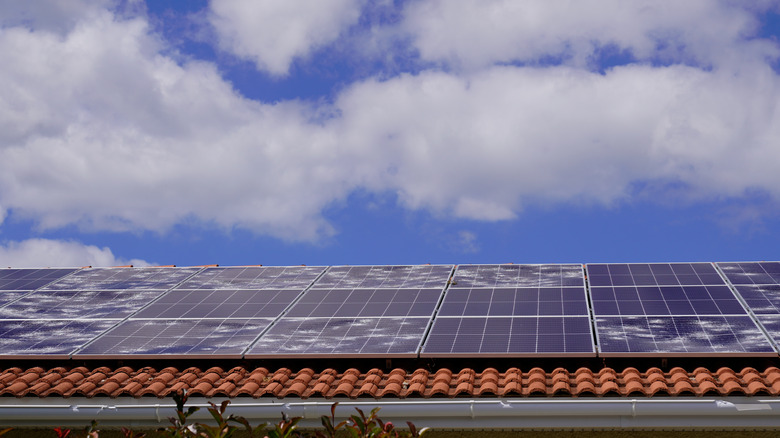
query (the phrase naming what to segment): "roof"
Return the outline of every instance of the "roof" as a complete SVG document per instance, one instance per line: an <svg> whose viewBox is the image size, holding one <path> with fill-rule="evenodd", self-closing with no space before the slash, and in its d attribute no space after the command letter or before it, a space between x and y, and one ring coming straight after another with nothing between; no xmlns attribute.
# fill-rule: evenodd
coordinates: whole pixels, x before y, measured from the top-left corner
<svg viewBox="0 0 780 438"><path fill-rule="evenodd" d="M497 429L590 430L663 429L780 430L780 368L772 366L761 369L723 367L713 370L703 367L688 369L677 367L664 371L655 367L641 369L630 367L620 370L604 367L598 369L534 368L434 369L332 369L249 368L244 366L177 369L173 367L83 367L11 367L0 372L0 426L39 428L61 426L82 427L95 418L102 427L158 428L166 425L166 418L174 415L174 403L168 395L186 389L190 395L188 406L208 407L208 402L232 399L228 412L247 418L253 424L278 421L281 412L291 417L302 417L301 427L318 427L320 415L329 415L333 402L340 402L335 414L340 418L353 414L356 407L367 411L379 406L383 420L401 424L411 420L417 427L431 427L435 430L493 430ZM210 421L207 410L203 408L190 419L197 422Z"/></svg>
<svg viewBox="0 0 780 438"><path fill-rule="evenodd" d="M193 396L220 397L324 398L330 400L368 398L422 399L472 397L648 397L671 396L780 396L780 369L776 367L735 369L724 367L714 370L703 367L688 370L678 367L665 371L655 367L640 370L632 367L616 370L607 367L596 370L581 368L575 370L531 368L527 370L486 368L481 370L440 368L432 371L419 368L412 371L397 368L387 371L376 368L362 370L351 368L345 370L304 368L295 370L284 368L275 369L235 367L227 370L217 367L202 370L194 367L180 370L172 367L157 369L149 367L134 368L127 366L114 368L104 367L90 368L81 366L72 368L58 367L6 368L0 374L0 397L86 397L150 397L163 398L185 389Z"/></svg>

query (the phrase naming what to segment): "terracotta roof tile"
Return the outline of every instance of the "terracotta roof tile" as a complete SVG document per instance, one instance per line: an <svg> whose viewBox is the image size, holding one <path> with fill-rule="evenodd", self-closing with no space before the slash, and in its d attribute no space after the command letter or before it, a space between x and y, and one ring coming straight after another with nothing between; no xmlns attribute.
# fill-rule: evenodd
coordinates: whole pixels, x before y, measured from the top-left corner
<svg viewBox="0 0 780 438"><path fill-rule="evenodd" d="M455 371L445 368L429 371L421 368L409 371L397 368L388 372L375 368L362 372L354 367L341 372L330 368L319 371L309 368L297 370L235 367L227 371L217 367L207 369L189 368L182 371L170 367L157 371L152 368L135 369L128 367L113 369L105 367L90 369L83 367L68 369L61 367L45 370L39 367L23 370L17 366L0 370L0 397L165 397L186 388L194 395L228 397L344 397L401 398L430 397L577 397L581 396L602 397L637 396L780 395L780 369L771 366L763 370L750 367L737 371L726 367L713 371L701 366L691 371L677 366L665 372L657 367L641 371L631 367L620 370L605 367L596 371L586 368L571 370L556 368L550 371L537 367L525 371L515 368L503 370L492 368L477 370L466 368Z"/></svg>

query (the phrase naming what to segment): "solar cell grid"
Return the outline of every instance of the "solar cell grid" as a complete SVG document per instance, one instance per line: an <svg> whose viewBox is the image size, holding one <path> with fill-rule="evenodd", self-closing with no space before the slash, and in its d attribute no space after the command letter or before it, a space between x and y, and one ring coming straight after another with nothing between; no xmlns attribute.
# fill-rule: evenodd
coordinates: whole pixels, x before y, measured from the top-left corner
<svg viewBox="0 0 780 438"><path fill-rule="evenodd" d="M291 308L285 317L378 317L431 316L440 297L441 289L422 289L400 288L398 289L311 289L305 292L301 299Z"/></svg>
<svg viewBox="0 0 780 438"><path fill-rule="evenodd" d="M444 356L449 357L468 357L477 354L487 357L508 357L531 356L541 354L549 356L569 356L586 357L595 355L589 317L484 317L440 318L436 319L420 355L422 357Z"/></svg>
<svg viewBox="0 0 780 438"><path fill-rule="evenodd" d="M729 315L746 314L745 309L727 286L655 286L591 287L590 292L594 314L599 316L658 315Z"/></svg>
<svg viewBox="0 0 780 438"><path fill-rule="evenodd" d="M451 288L494 287L584 287L584 281L582 265L525 265L505 264L503 265L459 265L455 272Z"/></svg>
<svg viewBox="0 0 780 438"><path fill-rule="evenodd" d="M588 281L591 286L637 286L656 285L660 286L669 285L719 285L724 283L721 277L710 263L656 263L652 264L587 264Z"/></svg>
<svg viewBox="0 0 780 438"><path fill-rule="evenodd" d="M340 266L332 267L311 287L329 289L338 288L342 289L363 288L432 288L443 289L446 285L452 270L452 265L403 265L401 266Z"/></svg>
<svg viewBox="0 0 780 438"><path fill-rule="evenodd" d="M267 289L295 289L302 290L310 285L323 271L323 267L304 266L276 267L248 266L250 267L213 267L207 268L192 277L182 284L178 289L212 289L250 289L254 290Z"/></svg>
<svg viewBox="0 0 780 438"><path fill-rule="evenodd" d="M130 357L142 358L159 356L196 358L201 357L226 358L240 358L243 352L252 342L273 320L268 318L256 319L181 319L169 320L149 319L131 319L121 323L73 355L74 358L97 358Z"/></svg>
<svg viewBox="0 0 780 438"><path fill-rule="evenodd" d="M780 262L741 262L737 263L716 263L724 273L731 283L737 285L757 285L780 284Z"/></svg>
<svg viewBox="0 0 780 438"><path fill-rule="evenodd" d="M415 357L428 323L428 318L282 318L245 353L245 358L257 358L270 356L279 357L377 357Z"/></svg>
<svg viewBox="0 0 780 438"><path fill-rule="evenodd" d="M70 357L70 353L114 325L117 321L89 320L74 320L0 320L0 357L9 358L41 357L65 359Z"/></svg>
<svg viewBox="0 0 780 438"><path fill-rule="evenodd" d="M48 284L75 271L75 269L0 269L0 291L21 290L32 291Z"/></svg>
<svg viewBox="0 0 780 438"><path fill-rule="evenodd" d="M30 293L30 291L0 291L0 307L8 304Z"/></svg>
<svg viewBox="0 0 780 438"><path fill-rule="evenodd" d="M585 292L584 288L570 287L545 287L541 288L493 288L449 289L446 294L437 316L518 316L571 315L588 316L588 311Z"/></svg>
<svg viewBox="0 0 780 438"><path fill-rule="evenodd" d="M230 290L226 289L214 290L184 290L174 289L164 295L158 300L136 313L132 318L238 318L242 319L264 317L276 318L288 307L299 294L298 290Z"/></svg>
<svg viewBox="0 0 780 438"><path fill-rule="evenodd" d="M67 277L50 284L43 289L48 290L130 290L151 289L166 290L175 286L180 282L201 268L156 268L97 268L83 269Z"/></svg>
<svg viewBox="0 0 780 438"><path fill-rule="evenodd" d="M650 317L630 316L628 317L597 317L596 321L599 343L599 353L604 356L650 355L655 356L686 355L709 355L720 354L770 356L777 354L750 317L746 316L659 316Z"/></svg>
<svg viewBox="0 0 780 438"><path fill-rule="evenodd" d="M143 291L79 291L75 290L55 291L46 290L34 292L10 304L0 308L0 318L7 319L67 319L71 318L120 319L127 317L160 295L162 291L149 290Z"/></svg>

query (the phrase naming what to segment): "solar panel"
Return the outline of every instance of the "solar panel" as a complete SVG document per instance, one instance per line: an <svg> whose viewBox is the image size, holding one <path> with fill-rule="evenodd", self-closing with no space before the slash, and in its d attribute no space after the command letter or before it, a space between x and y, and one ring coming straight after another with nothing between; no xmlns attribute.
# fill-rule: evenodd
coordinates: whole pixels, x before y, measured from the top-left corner
<svg viewBox="0 0 780 438"><path fill-rule="evenodd" d="M726 276L731 283L735 285L745 285L780 284L780 262L749 262L727 263L719 262L718 266Z"/></svg>
<svg viewBox="0 0 780 438"><path fill-rule="evenodd" d="M296 290L231 290L227 289L213 290L184 290L174 289L153 303L134 315L133 318L252 318L265 317L276 318L290 305L300 292Z"/></svg>
<svg viewBox="0 0 780 438"><path fill-rule="evenodd" d="M211 267L205 269L182 284L178 289L202 289L217 290L221 289L244 290L273 289L295 289L302 290L311 284L323 271L323 267L298 266L288 267L271 267L252 266L248 267Z"/></svg>
<svg viewBox="0 0 780 438"><path fill-rule="evenodd" d="M776 353L750 317L746 316L654 316L600 317L595 318L598 334L600 354L616 356L678 356L689 355L704 356L709 355L774 356Z"/></svg>
<svg viewBox="0 0 780 438"><path fill-rule="evenodd" d="M285 316L287 317L369 317L392 316L396 317L411 316L430 317L433 313L442 293L441 289L425 289L399 288L375 289L309 289Z"/></svg>
<svg viewBox="0 0 780 438"><path fill-rule="evenodd" d="M25 358L40 357L54 359L68 359L72 351L94 338L117 322L116 321L96 320L74 320L0 320L0 357L8 359L13 358Z"/></svg>
<svg viewBox="0 0 780 438"><path fill-rule="evenodd" d="M459 265L455 271L452 283L445 295L420 355L422 357L467 357L473 355L501 357L544 355L551 356L595 356L595 351L587 301L582 265Z"/></svg>
<svg viewBox="0 0 780 438"><path fill-rule="evenodd" d="M44 269L0 269L0 291L32 291L44 286L75 271L75 269L57 269L48 268Z"/></svg>
<svg viewBox="0 0 780 438"><path fill-rule="evenodd" d="M416 357L420 342L428 325L429 318L282 318L245 353L245 358L259 358L272 356L278 358L307 356L308 357Z"/></svg>
<svg viewBox="0 0 780 438"><path fill-rule="evenodd" d="M504 264L500 265L458 265L453 278L452 287L486 288L499 287L584 287L584 280L582 266L578 264L550 265L529 265Z"/></svg>
<svg viewBox="0 0 780 438"><path fill-rule="evenodd" d="M201 268L132 268L93 268L80 270L72 275L50 284L43 289L48 290L128 290L151 289L166 290L175 286L180 282L199 270Z"/></svg>
<svg viewBox="0 0 780 438"><path fill-rule="evenodd" d="M162 291L147 290L123 291L80 291L76 290L56 291L47 290L34 292L9 305L0 308L0 319L67 319L71 318L92 319L123 319L139 309L164 292Z"/></svg>
<svg viewBox="0 0 780 438"><path fill-rule="evenodd" d="M590 320L586 315L577 317L487 317L439 318L435 320L420 357L472 357L476 354L489 357L515 357L544 355L550 357L561 356L586 357L594 355Z"/></svg>
<svg viewBox="0 0 780 438"><path fill-rule="evenodd" d="M771 349L771 345L742 305L711 264L703 263L609 264L587 265L588 278L600 356L616 356L632 354L657 355L690 355L727 354L744 356L767 354Z"/></svg>
<svg viewBox="0 0 780 438"><path fill-rule="evenodd" d="M179 319L171 320L149 319L128 320L115 327L73 355L74 358L88 359L93 358L121 358L125 357L140 358L164 357L209 358L240 358L242 353L252 342L271 322L271 318L258 318L254 319Z"/></svg>
<svg viewBox="0 0 780 438"><path fill-rule="evenodd" d="M452 265L406 265L402 266L338 266L329 268L326 272L312 287L329 289L384 288L434 288L443 289L446 285L452 270Z"/></svg>

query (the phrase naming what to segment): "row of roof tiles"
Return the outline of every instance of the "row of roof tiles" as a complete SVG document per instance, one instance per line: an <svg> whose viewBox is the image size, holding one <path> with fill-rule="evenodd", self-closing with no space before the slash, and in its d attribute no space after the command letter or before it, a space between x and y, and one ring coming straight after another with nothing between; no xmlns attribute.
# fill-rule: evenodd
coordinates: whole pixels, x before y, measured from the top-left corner
<svg viewBox="0 0 780 438"><path fill-rule="evenodd" d="M316 371L306 367L295 372L285 367L272 372L265 368L248 369L236 367L226 371L216 366L203 371L197 368L190 368L180 371L172 367L162 369L121 367L114 369L103 367L92 369L81 367L70 369L59 367L48 369L35 367L30 369L10 368L0 371L0 397L166 397L185 389L192 395L208 397L300 397L348 398L521 397L541 396L558 397L594 396L667 396L780 395L780 369L771 366L762 371L750 367L737 371L726 367L713 371L703 367L689 371L678 367L665 372L658 368L650 368L644 371L629 367L621 371L605 368L595 371L585 368L572 371L562 368L547 370L535 368L525 371L515 368L500 371L494 368L486 368L480 372L467 368L455 371L445 368L432 372L422 369L408 372L400 368L387 372L374 368L365 372L352 368L342 372L332 369Z"/></svg>

